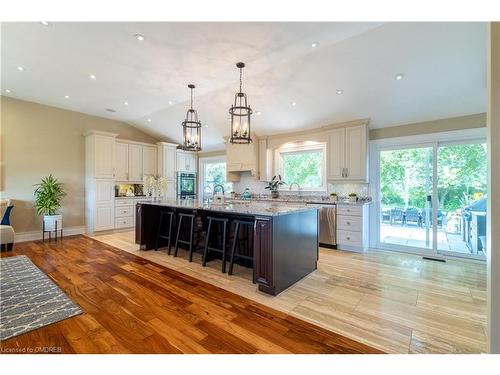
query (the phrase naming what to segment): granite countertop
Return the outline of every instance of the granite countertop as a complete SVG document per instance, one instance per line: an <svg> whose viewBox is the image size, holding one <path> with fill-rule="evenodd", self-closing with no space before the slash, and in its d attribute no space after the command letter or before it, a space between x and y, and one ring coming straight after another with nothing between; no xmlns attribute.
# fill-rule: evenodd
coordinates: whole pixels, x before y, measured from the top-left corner
<svg viewBox="0 0 500 375"><path fill-rule="evenodd" d="M348 205L361 206L372 203L371 199L369 200L360 200L356 202L350 202L347 200L343 200L335 202L328 200L323 200L319 198L310 198L312 197L304 198L295 197L285 198L279 198L275 199L269 198L252 198L249 202L270 202L288 204L315 204L338 205ZM226 202L248 202L242 199L238 198L236 199L227 199Z"/></svg>
<svg viewBox="0 0 500 375"><path fill-rule="evenodd" d="M318 208L302 203L292 203L288 202L285 206L282 202L256 201L244 201L228 200L224 203L216 203L197 200L159 200L155 201L151 200L144 200L137 203L180 208L207 210L210 211L231 213L249 215L274 216L284 215L304 211L317 209Z"/></svg>
<svg viewBox="0 0 500 375"><path fill-rule="evenodd" d="M115 199L146 199L146 196L142 195L144 196L115 196Z"/></svg>

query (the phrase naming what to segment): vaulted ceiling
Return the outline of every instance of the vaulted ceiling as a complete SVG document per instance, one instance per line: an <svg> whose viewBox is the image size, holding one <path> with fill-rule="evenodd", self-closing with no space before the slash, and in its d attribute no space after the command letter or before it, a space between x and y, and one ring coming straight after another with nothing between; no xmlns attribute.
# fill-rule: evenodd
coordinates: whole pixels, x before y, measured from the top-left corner
<svg viewBox="0 0 500 375"><path fill-rule="evenodd" d="M180 23L51 23L47 25L33 23L2 23L1 38L1 72L2 94L22 99L127 122L161 139L181 142L181 124L189 103L188 83L196 84L195 105L203 124L203 144L205 150L223 149L223 137L229 133L228 111L238 87L239 75L234 63L244 61L243 87L255 112L252 121L253 130L260 135L303 129L362 118L371 118L370 127L376 128L482 112L486 109L486 23ZM396 80L396 74L402 74L404 79ZM144 40L137 40L136 34L142 35Z"/></svg>

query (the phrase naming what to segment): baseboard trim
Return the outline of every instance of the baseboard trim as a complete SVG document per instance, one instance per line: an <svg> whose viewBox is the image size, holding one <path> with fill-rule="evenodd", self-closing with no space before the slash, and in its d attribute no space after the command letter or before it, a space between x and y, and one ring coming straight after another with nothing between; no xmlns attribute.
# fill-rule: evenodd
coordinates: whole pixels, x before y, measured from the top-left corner
<svg viewBox="0 0 500 375"><path fill-rule="evenodd" d="M40 229L39 231L21 232L15 234L15 243L39 240L42 239L42 232ZM73 227L63 228L63 237L74 235L83 234L87 231L86 230L85 226L77 226ZM47 236L49 234L46 234L46 238Z"/></svg>

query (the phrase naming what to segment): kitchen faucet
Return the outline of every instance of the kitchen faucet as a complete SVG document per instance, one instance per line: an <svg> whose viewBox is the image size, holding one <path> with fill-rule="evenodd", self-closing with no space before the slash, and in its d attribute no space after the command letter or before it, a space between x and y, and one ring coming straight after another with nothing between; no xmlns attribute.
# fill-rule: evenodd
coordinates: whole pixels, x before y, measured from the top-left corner
<svg viewBox="0 0 500 375"><path fill-rule="evenodd" d="M299 193L299 197L301 196L302 188L297 182L293 182L289 185L289 189L290 191L292 190L292 186L295 185L297 186L297 189Z"/></svg>
<svg viewBox="0 0 500 375"><path fill-rule="evenodd" d="M218 187L220 187L222 192L223 197L225 194L224 186L221 184L216 184L215 186L214 184L213 191L215 195L215 189Z"/></svg>

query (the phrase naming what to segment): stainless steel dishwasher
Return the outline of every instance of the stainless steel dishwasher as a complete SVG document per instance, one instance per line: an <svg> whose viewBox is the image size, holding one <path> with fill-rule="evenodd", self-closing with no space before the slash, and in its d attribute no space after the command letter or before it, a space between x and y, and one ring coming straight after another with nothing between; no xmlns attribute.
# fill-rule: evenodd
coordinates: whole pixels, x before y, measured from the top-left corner
<svg viewBox="0 0 500 375"><path fill-rule="evenodd" d="M336 240L336 205L332 203L316 203L310 202L309 205L317 206L319 209L319 244L323 247L336 248L337 243Z"/></svg>

